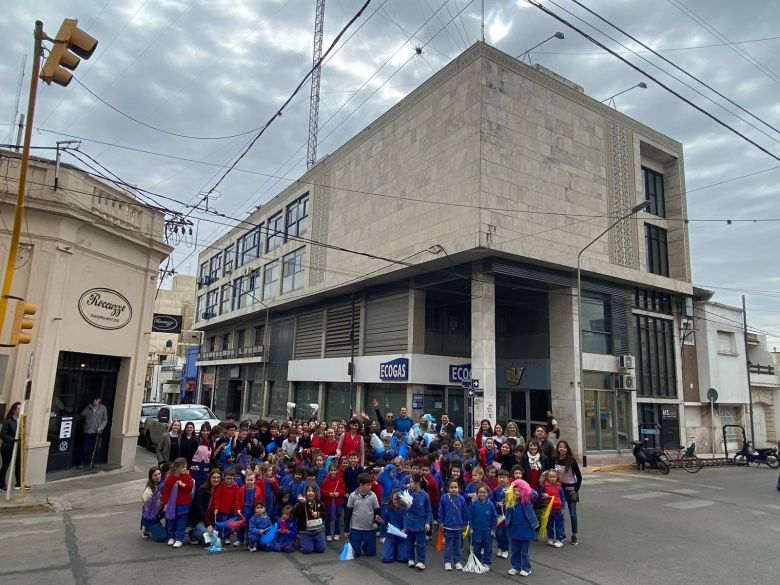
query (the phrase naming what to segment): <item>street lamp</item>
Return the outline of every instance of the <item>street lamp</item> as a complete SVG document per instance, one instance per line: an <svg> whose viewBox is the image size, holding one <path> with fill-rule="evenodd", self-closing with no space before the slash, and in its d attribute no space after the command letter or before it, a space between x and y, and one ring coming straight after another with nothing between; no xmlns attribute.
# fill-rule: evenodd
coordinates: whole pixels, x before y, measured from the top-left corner
<svg viewBox="0 0 780 585"><path fill-rule="evenodd" d="M528 59L528 64L531 65L531 59L530 55L531 51L532 51L550 40L554 39L552 38L563 40L565 37L564 33L559 31L535 45L521 54L514 58L517 59L524 60L527 55Z"/></svg>
<svg viewBox="0 0 780 585"><path fill-rule="evenodd" d="M613 222L593 239L583 248L579 252L577 256L577 286L578 314L577 321L578 325L579 343L578 351L579 357L579 391L584 390L583 344L582 325L582 312L583 308L582 297L581 270L581 258L583 253L620 222L650 207L650 201L645 201L636 205L624 215ZM583 466L585 463L585 433L583 428Z"/></svg>
<svg viewBox="0 0 780 585"><path fill-rule="evenodd" d="M640 82L635 85L630 87L600 101L605 104L610 105L616 110L616 104L614 98L618 96L628 92L636 88L646 89L648 85L644 82Z"/></svg>

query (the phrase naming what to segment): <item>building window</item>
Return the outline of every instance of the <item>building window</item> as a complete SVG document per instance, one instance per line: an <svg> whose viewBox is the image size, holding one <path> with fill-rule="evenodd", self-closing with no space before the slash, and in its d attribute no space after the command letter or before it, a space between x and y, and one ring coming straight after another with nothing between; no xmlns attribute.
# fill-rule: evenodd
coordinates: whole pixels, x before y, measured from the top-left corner
<svg viewBox="0 0 780 585"><path fill-rule="evenodd" d="M203 283L208 275L209 275L209 263L208 261L201 263L199 274L199 280Z"/></svg>
<svg viewBox="0 0 780 585"><path fill-rule="evenodd" d="M234 280L235 300L233 307L235 309L239 309L251 305L250 297L252 290L252 276L246 275Z"/></svg>
<svg viewBox="0 0 780 585"><path fill-rule="evenodd" d="M221 276L220 273L222 258L222 254L217 254L211 258L209 264L209 277L213 280L217 280Z"/></svg>
<svg viewBox="0 0 780 585"><path fill-rule="evenodd" d="M238 239L237 244L236 267L239 267L254 259L258 258L260 254L260 228L258 227Z"/></svg>
<svg viewBox="0 0 780 585"><path fill-rule="evenodd" d="M262 295L263 273L263 268L256 268L251 273L251 288L252 292L251 297L251 303L256 303L261 299Z"/></svg>
<svg viewBox="0 0 780 585"><path fill-rule="evenodd" d="M264 332L265 330L264 326L253 326L253 345L258 346L264 345Z"/></svg>
<svg viewBox="0 0 780 585"><path fill-rule="evenodd" d="M612 345L611 308L608 299L587 295L582 296L582 316L581 320L583 347L583 352L599 354L612 354Z"/></svg>
<svg viewBox="0 0 780 585"><path fill-rule="evenodd" d="M644 184L645 198L651 204L648 212L662 218L666 218L664 186L664 179L663 175L645 167L642 167L642 171Z"/></svg>
<svg viewBox="0 0 780 585"><path fill-rule="evenodd" d="M208 340L208 351L213 353L216 349L216 336L210 336Z"/></svg>
<svg viewBox="0 0 780 585"><path fill-rule="evenodd" d="M208 318L216 316L217 306L219 299L219 290L214 290L207 292L206 301L205 314L211 316L203 318Z"/></svg>
<svg viewBox="0 0 780 585"><path fill-rule="evenodd" d="M199 320L203 318L203 313L205 312L206 302L206 295L201 295L197 297L196 314L196 320Z"/></svg>
<svg viewBox="0 0 780 585"><path fill-rule="evenodd" d="M599 372L585 372L583 376L583 398L586 450L604 450L625 449L630 447L630 430L631 426L630 413L630 398L627 391L613 389L612 374Z"/></svg>
<svg viewBox="0 0 780 585"><path fill-rule="evenodd" d="M229 350L230 338L230 333L226 333L222 335L222 351L227 351Z"/></svg>
<svg viewBox="0 0 780 585"><path fill-rule="evenodd" d="M651 289L636 288L635 291L635 308L658 313L672 314L672 297L668 294L655 291Z"/></svg>
<svg viewBox="0 0 780 585"><path fill-rule="evenodd" d="M737 355L735 337L733 332L717 330L718 353L722 354Z"/></svg>
<svg viewBox="0 0 780 585"><path fill-rule="evenodd" d="M276 260L264 266L263 290L262 299L264 300L271 299L278 295L279 290L280 268L280 262Z"/></svg>
<svg viewBox="0 0 780 585"><path fill-rule="evenodd" d="M245 337L246 331L245 329L241 329L236 332L236 346L237 348L241 348L245 347Z"/></svg>
<svg viewBox="0 0 780 585"><path fill-rule="evenodd" d="M654 225L649 224L645 224L645 240L647 252L647 268L648 272L664 276L669 276L667 237L667 231Z"/></svg>
<svg viewBox="0 0 780 585"><path fill-rule="evenodd" d="M666 398L677 398L675 367L675 356L673 334L673 321L666 319L649 317L642 315L636 315L636 329L638 337L638 346L637 366L636 370L638 391L639 396Z"/></svg>
<svg viewBox="0 0 780 585"><path fill-rule="evenodd" d="M233 268L235 252L234 251L234 246L231 244L225 248L224 252L223 271L223 275L228 275L232 272Z"/></svg>
<svg viewBox="0 0 780 585"><path fill-rule="evenodd" d="M282 294L287 293L303 287L304 283L304 268L305 248L301 248L288 254L283 257L282 272Z"/></svg>
<svg viewBox="0 0 780 585"><path fill-rule="evenodd" d="M232 308L231 304L233 288L233 285L229 284L225 284L221 286L220 297L220 315L228 313Z"/></svg>
<svg viewBox="0 0 780 585"><path fill-rule="evenodd" d="M280 246L284 242L283 221L283 215L281 211L268 220L268 225L266 239L266 252L270 252Z"/></svg>
<svg viewBox="0 0 780 585"><path fill-rule="evenodd" d="M303 234L307 231L308 223L309 205L309 198L308 193L288 206L286 214L286 238L299 236Z"/></svg>

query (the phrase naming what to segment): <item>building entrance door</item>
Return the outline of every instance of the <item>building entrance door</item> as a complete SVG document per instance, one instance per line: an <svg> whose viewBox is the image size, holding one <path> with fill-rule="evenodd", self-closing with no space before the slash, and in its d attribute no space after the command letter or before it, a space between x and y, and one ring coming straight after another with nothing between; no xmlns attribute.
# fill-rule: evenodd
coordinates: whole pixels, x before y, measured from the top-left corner
<svg viewBox="0 0 780 585"><path fill-rule="evenodd" d="M551 407L550 390L522 390L518 389L512 390L499 390L497 392L497 421L503 425L511 421L515 422L518 426L520 433L527 442L533 435L533 430L537 426L546 424L546 413Z"/></svg>
<svg viewBox="0 0 780 585"><path fill-rule="evenodd" d="M69 352L60 352L52 400L47 439L50 443L47 472L51 472L66 469L82 463L88 465L90 461L83 453L83 423L81 413L94 397L99 396L108 413L108 423L102 434L102 443L95 456L95 463L105 463L107 457L117 380L121 360L117 357Z"/></svg>
<svg viewBox="0 0 780 585"><path fill-rule="evenodd" d="M226 418L233 418L236 420L240 420L242 412L242 398L243 380L229 380L228 385L226 413Z"/></svg>

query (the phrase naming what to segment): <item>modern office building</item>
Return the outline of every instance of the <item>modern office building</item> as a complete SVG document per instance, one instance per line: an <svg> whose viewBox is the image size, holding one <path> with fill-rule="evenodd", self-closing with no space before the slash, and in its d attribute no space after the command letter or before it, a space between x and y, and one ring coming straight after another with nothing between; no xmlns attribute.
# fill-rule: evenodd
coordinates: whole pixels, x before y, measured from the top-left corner
<svg viewBox="0 0 780 585"><path fill-rule="evenodd" d="M146 363L159 266L173 248L163 242L164 215L156 209L143 204L124 191L115 188L70 165L32 156L28 168L23 230L11 295L38 306L31 344L0 349L0 405L3 410L24 398L26 381L31 380L31 394L25 402L28 426L25 444L26 482L33 486L85 462L82 452L82 411L95 395L101 397L110 417L95 461L130 470L134 468L140 410L143 399ZM2 227L0 258L5 266L20 170L20 153L0 149L1 213L7 224ZM8 343L11 320L16 305L11 300L1 342Z"/></svg>
<svg viewBox="0 0 780 585"><path fill-rule="evenodd" d="M457 424L466 424L470 398L463 380L478 381L474 407L477 420L518 421L525 436L553 410L563 432L580 454L629 452L639 424L676 418L674 433L681 434L680 321L692 295L681 144L587 96L583 88L539 66L530 67L485 44L478 42L220 239L201 254L196 328L204 331L204 351L200 354L201 398L221 415L283 416L288 400L300 406L318 402L328 418L347 416L351 407L365 411L376 398L384 411L406 406L416 414L447 412ZM619 217L647 199L650 209L618 224L582 254L582 386L579 379L579 310L576 273L578 253Z"/></svg>

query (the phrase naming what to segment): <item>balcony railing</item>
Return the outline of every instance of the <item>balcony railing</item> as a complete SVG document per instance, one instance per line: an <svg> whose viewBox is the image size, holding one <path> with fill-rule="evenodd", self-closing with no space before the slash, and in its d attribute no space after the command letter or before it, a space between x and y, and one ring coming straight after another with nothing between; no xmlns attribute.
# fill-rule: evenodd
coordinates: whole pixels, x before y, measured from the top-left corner
<svg viewBox="0 0 780 585"><path fill-rule="evenodd" d="M219 350L201 353L198 357L198 361L206 361L223 360L241 358L258 357L263 355L265 346L259 345L257 346L253 346L237 348L232 348L225 350Z"/></svg>
<svg viewBox="0 0 780 585"><path fill-rule="evenodd" d="M765 365L767 366L757 364L753 364L749 364L749 369L751 373L763 374L774 375L775 373L775 367L771 365Z"/></svg>

